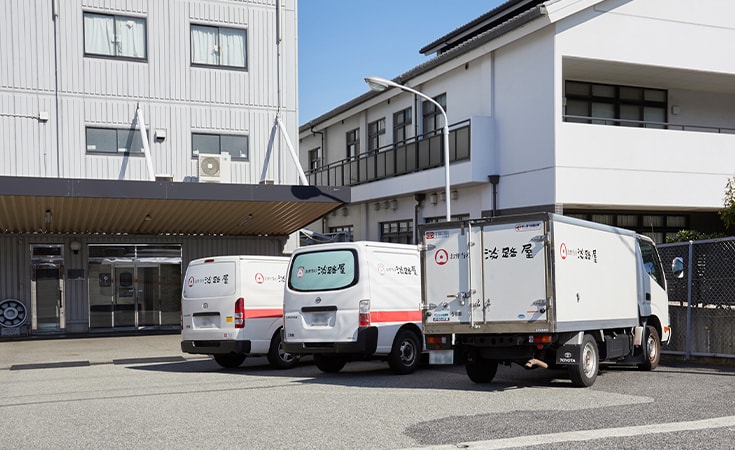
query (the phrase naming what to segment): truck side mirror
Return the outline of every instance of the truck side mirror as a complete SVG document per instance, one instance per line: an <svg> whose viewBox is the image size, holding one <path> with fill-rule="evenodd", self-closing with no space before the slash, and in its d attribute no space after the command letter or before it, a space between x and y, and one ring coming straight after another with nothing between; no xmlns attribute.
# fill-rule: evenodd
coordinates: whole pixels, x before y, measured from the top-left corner
<svg viewBox="0 0 735 450"><path fill-rule="evenodd" d="M682 279L684 275L684 259L681 257L675 257L672 261L672 270L674 277Z"/></svg>

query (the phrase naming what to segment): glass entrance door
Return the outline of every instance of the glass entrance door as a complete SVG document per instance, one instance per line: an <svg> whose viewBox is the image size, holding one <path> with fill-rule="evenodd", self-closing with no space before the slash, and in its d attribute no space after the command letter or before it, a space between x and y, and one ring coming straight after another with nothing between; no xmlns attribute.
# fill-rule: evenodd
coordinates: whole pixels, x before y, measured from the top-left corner
<svg viewBox="0 0 735 450"><path fill-rule="evenodd" d="M61 331L65 328L64 274L63 255L63 244L33 244L31 248L31 264L32 276L31 283L32 317L32 330L41 332L46 331L50 332Z"/></svg>
<svg viewBox="0 0 735 450"><path fill-rule="evenodd" d="M115 264L114 268L115 294L113 306L113 327L133 327L137 325L137 313L138 309L137 296L137 285L135 275L135 265L123 263L119 265Z"/></svg>
<svg viewBox="0 0 735 450"><path fill-rule="evenodd" d="M180 246L124 245L117 246L113 245L102 246L90 245L89 275L90 328L110 328L180 326L181 252Z"/></svg>

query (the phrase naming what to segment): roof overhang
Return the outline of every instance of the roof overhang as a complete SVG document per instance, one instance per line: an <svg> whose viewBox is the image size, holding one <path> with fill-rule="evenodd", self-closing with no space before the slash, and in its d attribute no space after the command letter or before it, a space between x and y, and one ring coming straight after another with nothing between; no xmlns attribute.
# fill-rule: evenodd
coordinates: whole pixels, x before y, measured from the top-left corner
<svg viewBox="0 0 735 450"><path fill-rule="evenodd" d="M0 177L0 233L40 233L218 235L288 235L319 219L330 212L350 202L350 187L196 183L161 181L132 181L19 177Z"/></svg>

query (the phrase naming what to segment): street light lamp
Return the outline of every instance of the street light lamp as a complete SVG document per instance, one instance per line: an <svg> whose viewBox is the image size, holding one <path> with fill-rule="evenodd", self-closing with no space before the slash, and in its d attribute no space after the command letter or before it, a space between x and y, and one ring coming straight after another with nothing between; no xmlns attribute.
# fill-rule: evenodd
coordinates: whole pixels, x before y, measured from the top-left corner
<svg viewBox="0 0 735 450"><path fill-rule="evenodd" d="M372 91L383 91L389 88L397 88L414 94L419 96L430 102L439 109L444 119L443 134L445 177L446 221L451 221L450 194L450 177L449 144L449 131L448 118L444 109L437 101L421 92L411 88L383 78L377 77L366 77L365 81Z"/></svg>

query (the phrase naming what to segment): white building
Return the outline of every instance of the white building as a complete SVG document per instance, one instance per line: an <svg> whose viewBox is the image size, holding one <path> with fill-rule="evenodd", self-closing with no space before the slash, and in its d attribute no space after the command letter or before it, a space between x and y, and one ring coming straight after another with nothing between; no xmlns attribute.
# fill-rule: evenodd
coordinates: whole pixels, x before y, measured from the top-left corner
<svg viewBox="0 0 735 450"><path fill-rule="evenodd" d="M179 327L181 276L189 260L219 254L281 255L289 235L349 200L349 189L301 186L289 143L297 134L297 0L5 0L0 3L0 329L2 336L173 327Z"/></svg>
<svg viewBox="0 0 735 450"><path fill-rule="evenodd" d="M422 48L421 52L435 57L392 80L425 94L445 106L451 133L451 216L476 217L547 210L630 228L651 235L658 243L679 230L721 231L722 225L716 213L721 207L726 182L735 170L735 61L728 47L735 39L735 3L728 0L511 0ZM371 91L299 127L301 159L312 184L352 187L352 203L310 226L320 232L350 231L354 239L417 242L417 224L444 219L446 214L444 165L441 141L442 117L429 101L394 87L384 92ZM368 72L364 76L394 76Z"/></svg>

